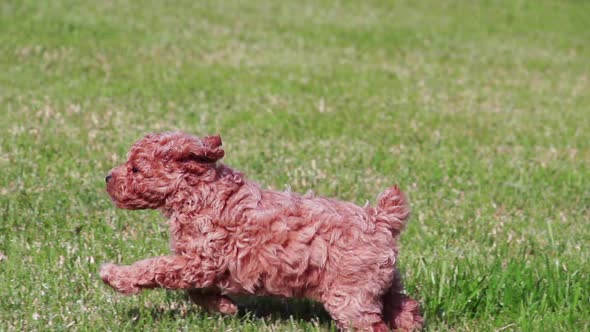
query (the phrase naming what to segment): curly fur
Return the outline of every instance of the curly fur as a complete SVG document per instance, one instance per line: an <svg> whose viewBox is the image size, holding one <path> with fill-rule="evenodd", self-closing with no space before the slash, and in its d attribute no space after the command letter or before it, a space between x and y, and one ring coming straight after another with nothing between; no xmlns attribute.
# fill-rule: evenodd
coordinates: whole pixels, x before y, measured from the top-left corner
<svg viewBox="0 0 590 332"><path fill-rule="evenodd" d="M224 154L219 136L199 138L182 133L149 134L132 146L127 162L113 169L107 178L107 192L118 207L128 209L160 209L169 220L172 254L139 261L129 266L103 265L100 270L102 280L117 291L126 294L134 294L145 288L185 289L193 301L207 310L233 315L238 308L226 294L249 294L307 298L321 302L342 330L388 331L388 327L402 331L418 330L423 326L418 303L404 294L401 280L396 271L397 239L409 215L409 208L403 193L394 185L379 196L376 207L363 207L334 199L261 189L258 184L246 180L243 174L217 162Z"/></svg>

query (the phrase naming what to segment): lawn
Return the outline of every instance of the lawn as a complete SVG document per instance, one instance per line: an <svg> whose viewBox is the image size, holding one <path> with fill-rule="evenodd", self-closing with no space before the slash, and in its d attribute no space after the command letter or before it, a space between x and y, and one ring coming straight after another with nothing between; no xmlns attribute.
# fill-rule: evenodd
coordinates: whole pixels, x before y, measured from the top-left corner
<svg viewBox="0 0 590 332"><path fill-rule="evenodd" d="M164 218L154 211L125 211L114 208L104 189L104 178L111 167L124 160L128 147L145 133L179 129L198 135L221 133L226 150L225 162L267 187L304 192L311 189L320 194L363 204L395 182L407 192L414 212L402 240L400 261L408 291L422 302L428 331L590 331L590 54L590 3L583 1L198 1L56 1L2 0L0 6L0 331L82 330L319 331L334 329L320 306L300 301L243 299L239 317L208 316L187 302L182 292L154 290L132 297L119 296L97 278L99 264L110 261L122 264L168 252L168 236Z"/></svg>

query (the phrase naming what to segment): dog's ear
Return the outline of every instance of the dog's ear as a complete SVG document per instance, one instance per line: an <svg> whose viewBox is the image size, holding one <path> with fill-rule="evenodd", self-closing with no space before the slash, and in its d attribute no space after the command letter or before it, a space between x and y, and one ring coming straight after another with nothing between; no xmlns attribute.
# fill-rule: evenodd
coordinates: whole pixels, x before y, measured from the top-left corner
<svg viewBox="0 0 590 332"><path fill-rule="evenodd" d="M202 142L204 147L205 148L203 152L203 157L205 157L205 161L214 162L220 159L224 156L224 151L221 147L222 145L222 141L220 135L213 135L202 138Z"/></svg>
<svg viewBox="0 0 590 332"><path fill-rule="evenodd" d="M209 166L213 164L224 156L224 151L221 147L222 143L220 135L208 136L201 139L194 137L188 137L175 143L177 144L173 149L173 159L181 164L181 167L192 173L200 173L206 170Z"/></svg>

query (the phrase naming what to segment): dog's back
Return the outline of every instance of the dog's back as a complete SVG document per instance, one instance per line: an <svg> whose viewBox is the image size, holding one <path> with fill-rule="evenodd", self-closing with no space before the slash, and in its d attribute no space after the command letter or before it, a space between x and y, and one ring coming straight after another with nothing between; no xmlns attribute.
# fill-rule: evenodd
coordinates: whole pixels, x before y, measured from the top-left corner
<svg viewBox="0 0 590 332"><path fill-rule="evenodd" d="M248 184L243 188L244 196L231 210L240 212L241 221L233 220L238 229L232 232L235 236L236 254L230 267L231 273L243 286L244 292L288 296L305 296L319 300L335 284L345 283L353 287L360 287L364 284L370 284L374 292L383 292L393 277L396 252L395 225L385 217L393 215L397 219L407 216L397 204L406 201L389 199L393 195L382 194L377 208L364 208L351 203L322 197L302 196L289 192L280 192L260 189L254 184Z"/></svg>

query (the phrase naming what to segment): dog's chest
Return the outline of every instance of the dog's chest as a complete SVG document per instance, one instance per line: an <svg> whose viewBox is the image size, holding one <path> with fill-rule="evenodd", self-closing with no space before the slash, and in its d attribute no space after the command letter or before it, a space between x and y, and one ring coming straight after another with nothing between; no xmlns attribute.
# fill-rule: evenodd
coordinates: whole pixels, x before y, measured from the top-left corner
<svg viewBox="0 0 590 332"><path fill-rule="evenodd" d="M198 215L191 218L177 218L169 221L170 229L170 247L173 252L180 255L189 256L195 256L203 258L212 258L220 255L223 248L229 237L228 231L224 228L219 226L212 222L211 217L204 215Z"/></svg>

